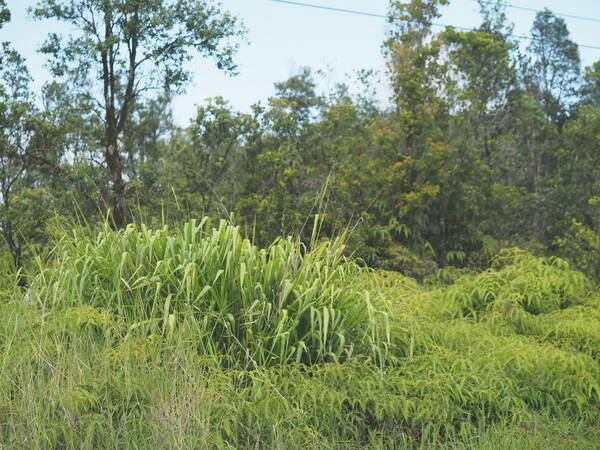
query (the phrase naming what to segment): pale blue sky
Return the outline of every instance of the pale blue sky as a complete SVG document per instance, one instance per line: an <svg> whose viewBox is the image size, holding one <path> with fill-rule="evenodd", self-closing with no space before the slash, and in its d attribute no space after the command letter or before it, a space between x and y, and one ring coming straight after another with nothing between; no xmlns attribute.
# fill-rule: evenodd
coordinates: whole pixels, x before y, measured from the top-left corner
<svg viewBox="0 0 600 450"><path fill-rule="evenodd" d="M223 75L208 60L196 59L190 67L195 72L194 83L185 94L174 101L174 111L177 122L184 125L194 113L196 106L207 98L219 95L225 97L238 109L247 110L252 103L266 100L273 92L273 84L288 77L304 66L325 70L328 74L320 83L325 90L336 82L344 80L345 75L360 69L385 70L385 64L380 50L384 35L385 20L377 18L351 15L276 3L266 0L222 0L223 7L243 19L248 30L248 44L243 44L237 58L241 74L233 78ZM50 76L44 67L44 57L35 52L49 31L69 31L47 22L34 22L26 17L26 9L35 4L35 0L7 0L14 19L0 33L0 41L9 40L27 58L29 66L38 86ZM513 0L512 4L537 9L547 7L557 13L586 16L600 19L600 0ZM451 0L450 6L446 7L440 22L457 26L472 27L479 23L478 7L475 0ZM300 0L306 3L385 14L389 0ZM566 19L574 40L580 44L600 46L600 24L574 19ZM508 16L515 24L515 34L528 34L534 17L533 12L508 9ZM600 59L600 50L581 49L583 63L588 65ZM379 94L385 97L385 89Z"/></svg>

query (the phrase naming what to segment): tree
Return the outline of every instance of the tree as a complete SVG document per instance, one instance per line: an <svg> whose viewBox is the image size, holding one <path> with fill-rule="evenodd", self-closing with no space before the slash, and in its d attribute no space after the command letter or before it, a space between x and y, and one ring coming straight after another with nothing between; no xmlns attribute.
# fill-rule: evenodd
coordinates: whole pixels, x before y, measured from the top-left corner
<svg viewBox="0 0 600 450"><path fill-rule="evenodd" d="M102 118L104 127L103 156L112 184L112 212L115 225L121 228L126 222L126 207L127 181L123 168L120 140L137 99L154 91L180 93L192 75L183 67L192 57L192 50L198 51L201 55L215 58L217 67L231 74L235 73L234 55L237 49L233 39L243 33L236 19L213 4L196 0L40 0L33 12L37 19L54 19L67 23L78 32L65 39L54 33L50 34L41 51L50 56L50 66L55 77L70 80L73 89L78 89L93 102L95 113Z"/></svg>
<svg viewBox="0 0 600 450"><path fill-rule="evenodd" d="M460 136L464 140L471 138L476 140L475 145L484 147L484 157L488 163L493 156L492 144L509 118L505 114L509 93L516 88L516 69L513 54L517 47L516 43L510 41L507 37L512 28L505 15L502 2L493 3L480 1L483 23L476 30L467 32L454 30L452 27L441 33L446 45L447 61L449 74L445 89L452 105L456 128L461 129Z"/></svg>
<svg viewBox="0 0 600 450"><path fill-rule="evenodd" d="M169 139L175 129L171 108L171 99L168 93L156 97L136 102L135 106L125 127L122 142L122 153L127 159L127 163L124 169L128 176L134 178L139 177L139 166L150 160L157 159L161 156L161 143Z"/></svg>
<svg viewBox="0 0 600 450"><path fill-rule="evenodd" d="M583 104L590 104L596 108L600 108L600 61L596 61L592 66L586 68L585 72L584 83L581 92L582 99L581 100Z"/></svg>
<svg viewBox="0 0 600 450"><path fill-rule="evenodd" d="M408 2L392 1L388 15L389 28L388 37L383 47L384 54L388 60L388 70L394 92L394 101L399 120L405 133L405 145L413 155L419 154L428 137L435 134L439 117L443 112L444 108L438 94L440 67L439 63L440 39L432 34L433 21L441 15L439 8L448 4L448 0L412 0Z"/></svg>
<svg viewBox="0 0 600 450"><path fill-rule="evenodd" d="M570 34L564 19L556 17L550 10L545 9L537 14L531 31L532 41L528 48L534 57L532 78L538 89L545 112L554 122L560 124L564 119L565 112L576 93L581 75L581 63L577 44L570 39Z"/></svg>
<svg viewBox="0 0 600 450"><path fill-rule="evenodd" d="M33 96L29 87L31 78L23 57L6 43L0 45L0 232L15 262L20 263L22 251L22 243L18 236L25 233L23 229L18 230L17 222L24 223L28 212L15 208L16 199L22 188L35 185L32 179L28 184L24 180L35 168L34 154L40 151L44 125L33 104Z"/></svg>
<svg viewBox="0 0 600 450"><path fill-rule="evenodd" d="M191 122L190 126L183 130L176 130L166 143L168 150L147 161L141 179L144 183L142 187L145 193L151 193L147 199L147 204L157 204L175 193L178 203L182 205L187 212L194 214L210 214L225 216L230 211L241 181L244 177L241 169L231 173L232 164L238 159L238 153L247 135L252 129L253 120L250 115L233 111L230 105L221 97L217 97L198 107L196 116ZM173 211L166 211L172 215Z"/></svg>
<svg viewBox="0 0 600 450"><path fill-rule="evenodd" d="M12 198L19 181L27 167L27 144L26 139L27 117L30 108L28 86L30 78L23 60L18 53L4 45L1 50L0 59L0 181L0 228L4 239L14 257L18 258L19 253L15 235L15 227L9 217L9 213L12 205Z"/></svg>
<svg viewBox="0 0 600 450"><path fill-rule="evenodd" d="M0 0L0 29L2 28L5 23L9 22L11 17L10 12L6 5L5 0Z"/></svg>
<svg viewBox="0 0 600 450"><path fill-rule="evenodd" d="M316 92L317 85L310 69L304 68L295 75L284 81L275 84L275 95L268 99L268 106L264 109L258 106L254 108L255 119L249 123L260 124L260 131L254 126L250 127L243 159L243 164L246 170L245 186L242 187L243 197L237 203L237 210L251 222L261 223L261 227L256 232L256 238L265 243L274 235L283 235L299 231L313 204L306 198L314 193L315 180L312 173L323 156L313 139L320 140L313 129L324 101ZM316 182L320 186L325 177L320 177Z"/></svg>

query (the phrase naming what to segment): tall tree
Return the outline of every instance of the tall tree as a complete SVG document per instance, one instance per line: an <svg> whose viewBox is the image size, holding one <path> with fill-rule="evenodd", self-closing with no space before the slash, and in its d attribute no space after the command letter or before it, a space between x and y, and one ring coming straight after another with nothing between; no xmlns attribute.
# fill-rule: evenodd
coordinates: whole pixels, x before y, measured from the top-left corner
<svg viewBox="0 0 600 450"><path fill-rule="evenodd" d="M561 123L564 119L565 112L572 101L579 86L581 74L581 65L579 52L577 44L570 39L570 34L564 19L557 17L547 8L537 14L531 31L532 41L528 48L534 58L532 77L540 92L541 100L547 115L556 123Z"/></svg>
<svg viewBox="0 0 600 450"><path fill-rule="evenodd" d="M398 115L406 136L405 144L414 155L420 152L428 137L435 132L436 120L443 109L438 93L440 39L432 33L433 21L441 16L440 8L448 4L448 0L412 0L408 2L393 1L390 6L388 17L389 26L388 37L383 47L384 53L388 61L388 70L394 92L394 101Z"/></svg>
<svg viewBox="0 0 600 450"><path fill-rule="evenodd" d="M177 197L178 203L182 204L188 212L195 214L203 214L226 215L232 206L228 199L233 199L239 186L239 181L244 178L241 170L231 173L230 169L253 121L249 115L235 112L223 98L218 97L211 100L205 105L199 107L196 116L185 130L175 131L172 137L166 144L169 150L158 157L149 159L145 173L142 178L145 183L144 191L152 192L152 186L158 186L165 196L172 196L172 191L164 192L166 187L171 186ZM156 192L155 198L162 192ZM149 198L149 203L156 200Z"/></svg>
<svg viewBox="0 0 600 450"><path fill-rule="evenodd" d="M15 208L16 199L22 187L26 184L24 180L34 167L34 153L40 149L39 140L43 123L38 116L33 103L33 95L30 89L31 76L26 66L24 58L7 43L2 43L0 47L0 233L15 261L19 263L22 252L22 242L19 238L19 228L18 224L22 225L28 212ZM9 20L10 16L4 2L0 0L0 27Z"/></svg>
<svg viewBox="0 0 600 450"><path fill-rule="evenodd" d="M581 92L581 101L585 104L591 104L596 108L600 108L600 61L596 61L592 66L586 68L585 72L584 83Z"/></svg>
<svg viewBox="0 0 600 450"><path fill-rule="evenodd" d="M52 32L41 51L50 56L50 66L55 77L69 79L74 89L79 89L93 102L96 114L102 118L104 126L103 156L112 184L112 212L115 225L121 228L126 222L126 191L127 183L119 144L133 107L139 97L152 91L181 93L192 74L185 69L185 63L192 59L194 49L204 56L214 57L218 68L233 75L236 68L233 59L237 46L233 40L243 32L236 19L212 3L198 0L40 0L33 12L37 19L55 19L66 23L78 32L65 38Z"/></svg>

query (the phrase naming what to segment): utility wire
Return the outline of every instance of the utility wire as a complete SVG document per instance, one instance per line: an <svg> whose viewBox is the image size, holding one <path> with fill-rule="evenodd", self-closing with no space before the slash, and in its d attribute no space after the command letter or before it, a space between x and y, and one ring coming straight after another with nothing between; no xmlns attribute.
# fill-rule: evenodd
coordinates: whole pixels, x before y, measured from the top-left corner
<svg viewBox="0 0 600 450"><path fill-rule="evenodd" d="M310 8L335 12L371 17L387 19L388 16L380 14L356 10L331 7L288 0L266 0L271 2L291 5ZM458 30L470 32L477 32L478 30L472 28L436 23L432 23L431 25L436 27L449 28L451 27ZM502 34L503 36L516 38L523 40L536 41L537 39L530 36L511 34ZM580 44L577 44L579 48L583 48L596 50L600 50L600 46L596 46ZM501 34L499 33L488 33L491 34Z"/></svg>
<svg viewBox="0 0 600 450"><path fill-rule="evenodd" d="M600 23L600 19L584 16L561 13L551 12L556 16L587 21L593 22ZM503 4L509 8L519 10L540 13L538 12L543 12L542 10L520 6L507 2ZM492 1L482 1L482 3L487 4L496 4Z"/></svg>
<svg viewBox="0 0 600 450"><path fill-rule="evenodd" d="M311 4L301 2L284 0L266 0L273 2L311 8L331 11L336 12L340 12L350 14L386 19L388 17L385 15L379 14L347 9L332 7L325 6L321 5Z"/></svg>

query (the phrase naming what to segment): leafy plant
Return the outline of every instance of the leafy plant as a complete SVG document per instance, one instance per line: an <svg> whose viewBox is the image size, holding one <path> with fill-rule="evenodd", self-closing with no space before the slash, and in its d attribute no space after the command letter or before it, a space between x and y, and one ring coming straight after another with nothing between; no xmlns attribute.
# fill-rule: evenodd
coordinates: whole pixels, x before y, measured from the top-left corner
<svg viewBox="0 0 600 450"><path fill-rule="evenodd" d="M206 219L199 223L192 221L174 233L165 228L155 231L133 225L120 232L107 227L95 237L81 231L61 240L53 251L53 258L49 264L38 258L39 274L33 282L29 295L47 307L64 309L82 305L109 311L124 319L130 330L158 333L170 339L183 329L199 353L222 357L227 364L262 365L281 364L294 361L310 364L327 361L341 361L357 356L365 360L382 363L386 358L388 342L387 317L383 307L366 293L348 287L349 280L363 270L342 257L343 246L340 241L321 244L309 250L291 239L280 239L266 249L259 249L243 238L238 229L223 222L215 230Z"/></svg>

